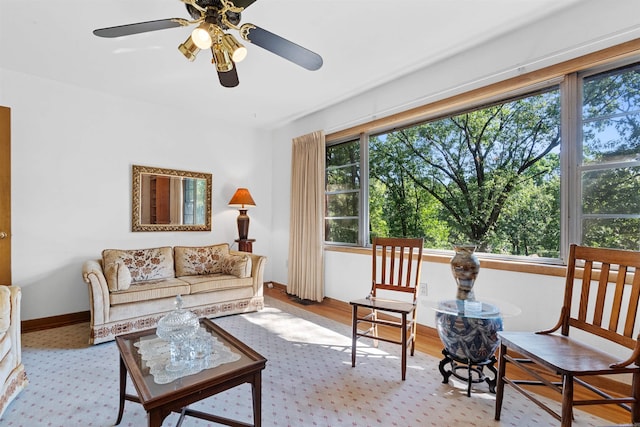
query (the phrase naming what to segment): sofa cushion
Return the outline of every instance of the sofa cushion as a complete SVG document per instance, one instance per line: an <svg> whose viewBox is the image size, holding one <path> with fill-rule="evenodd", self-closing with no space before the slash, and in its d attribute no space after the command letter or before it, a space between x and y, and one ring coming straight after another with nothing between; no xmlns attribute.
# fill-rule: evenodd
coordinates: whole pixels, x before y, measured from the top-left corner
<svg viewBox="0 0 640 427"><path fill-rule="evenodd" d="M176 276L180 277L184 276L213 274L222 272L222 260L224 256L229 254L229 245L227 243L208 246L192 247L178 246L174 247L174 251Z"/></svg>
<svg viewBox="0 0 640 427"><path fill-rule="evenodd" d="M231 275L235 276L239 278L246 278L251 276L252 264L251 257L248 255L234 255L231 254L223 256L222 262L222 273Z"/></svg>
<svg viewBox="0 0 640 427"><path fill-rule="evenodd" d="M108 287L111 292L121 290L125 290L129 288L132 282L132 279L130 271L121 259L116 261L105 266L104 272Z"/></svg>
<svg viewBox="0 0 640 427"><path fill-rule="evenodd" d="M132 283L169 278L174 278L173 253L171 246L154 248L130 250L110 249L106 249L102 251L103 261L103 266L105 267L117 261L122 261L127 267L130 273L132 279ZM112 283L108 283L109 288L117 289L116 285Z"/></svg>
<svg viewBox="0 0 640 427"><path fill-rule="evenodd" d="M185 295L190 293L190 287L188 283L176 278L154 280L143 282L133 283L128 289L114 292L110 292L109 297L111 305L131 303L169 297L174 297L178 295Z"/></svg>
<svg viewBox="0 0 640 427"><path fill-rule="evenodd" d="M218 273L217 274L189 276L180 277L180 279L190 284L190 293L194 294L219 290L230 289L244 287L251 287L253 284L253 280L251 277L245 278L239 278L233 275Z"/></svg>

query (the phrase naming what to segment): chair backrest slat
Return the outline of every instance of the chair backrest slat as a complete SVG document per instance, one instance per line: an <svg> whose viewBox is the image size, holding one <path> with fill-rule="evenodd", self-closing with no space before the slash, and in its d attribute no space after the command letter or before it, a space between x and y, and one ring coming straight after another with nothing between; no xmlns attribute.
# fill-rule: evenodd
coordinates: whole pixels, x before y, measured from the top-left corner
<svg viewBox="0 0 640 427"><path fill-rule="evenodd" d="M387 255L386 248L383 248L382 252L381 277L382 278L380 282L383 283L387 283L386 278L387 272L386 274L387 268ZM375 277L376 271L374 270L373 275L374 273L374 279ZM376 256L375 252L374 252L374 256ZM375 251L375 245L374 247L374 251ZM376 283L375 280L374 283Z"/></svg>
<svg viewBox="0 0 640 427"><path fill-rule="evenodd" d="M633 283L631 289L630 301L626 319L624 331L624 335L628 337L632 337L634 331L636 319L637 319L638 301L640 297L640 275L637 268L634 275Z"/></svg>
<svg viewBox="0 0 640 427"><path fill-rule="evenodd" d="M411 276L413 260L413 255L412 253L408 253L406 263L406 277L405 282L406 286L411 286ZM403 255L404 254L404 250L402 250Z"/></svg>
<svg viewBox="0 0 640 427"><path fill-rule="evenodd" d="M602 326L602 322L605 308L606 295L607 291L610 266L611 265L607 263L603 263L601 269L600 279L598 283L597 293L593 323L598 326Z"/></svg>
<svg viewBox="0 0 640 427"><path fill-rule="evenodd" d="M411 238L375 238L372 245L373 266L372 277L372 295L376 296L376 290L392 290L413 293L415 298L419 284L421 272L422 259L423 239ZM378 268L378 257L379 255L381 264Z"/></svg>
<svg viewBox="0 0 640 427"><path fill-rule="evenodd" d="M592 261L586 261L585 263L582 281L580 300L578 319L583 322L586 322L587 312L590 292L592 276L592 271L593 265Z"/></svg>
<svg viewBox="0 0 640 427"><path fill-rule="evenodd" d="M575 245L571 245L565 287L565 293L562 314L562 334L569 335L569 326L578 328L631 348L635 347L637 338L633 335L638 333L637 312L640 305L640 252L605 248L594 248ZM573 300L572 293L577 279L581 274L579 306L573 311L572 306Z"/></svg>
<svg viewBox="0 0 640 427"><path fill-rule="evenodd" d="M627 271L627 266L620 266L618 271L618 275L616 281L613 299L609 326L609 330L613 331L617 331L619 322L620 314L622 310L623 298L625 286L625 282Z"/></svg>

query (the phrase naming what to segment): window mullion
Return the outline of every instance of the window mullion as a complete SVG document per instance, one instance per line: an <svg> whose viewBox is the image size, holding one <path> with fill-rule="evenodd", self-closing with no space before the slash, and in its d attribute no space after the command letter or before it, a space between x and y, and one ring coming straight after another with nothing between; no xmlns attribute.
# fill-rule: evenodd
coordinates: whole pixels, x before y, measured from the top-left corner
<svg viewBox="0 0 640 427"><path fill-rule="evenodd" d="M359 246L369 246L368 244L370 240L369 231L369 143L368 145L369 135L366 133L361 133L360 136L360 190L360 213L359 236Z"/></svg>
<svg viewBox="0 0 640 427"><path fill-rule="evenodd" d="M581 109L579 80L575 72L566 76L565 80L561 87L562 142L561 147L561 175L567 178L561 180L561 216L562 220L561 227L560 256L565 261L567 256L566 249L570 243L580 243L581 205L581 192L579 164L579 156L581 144Z"/></svg>

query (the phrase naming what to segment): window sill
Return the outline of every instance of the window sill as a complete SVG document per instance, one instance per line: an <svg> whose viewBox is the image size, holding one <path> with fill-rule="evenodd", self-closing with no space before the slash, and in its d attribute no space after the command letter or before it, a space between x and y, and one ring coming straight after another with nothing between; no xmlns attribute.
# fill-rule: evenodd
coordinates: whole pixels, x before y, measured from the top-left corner
<svg viewBox="0 0 640 427"><path fill-rule="evenodd" d="M549 276L564 277L566 272L566 266L558 264L547 264L531 262L485 258L478 256L482 268L509 271L532 274L537 274ZM372 250L368 248L345 246L329 245L325 245L324 250L328 252L338 252L354 254L358 254L370 256ZM443 253L423 253L422 257L423 261L438 263L449 263L451 259L452 255Z"/></svg>

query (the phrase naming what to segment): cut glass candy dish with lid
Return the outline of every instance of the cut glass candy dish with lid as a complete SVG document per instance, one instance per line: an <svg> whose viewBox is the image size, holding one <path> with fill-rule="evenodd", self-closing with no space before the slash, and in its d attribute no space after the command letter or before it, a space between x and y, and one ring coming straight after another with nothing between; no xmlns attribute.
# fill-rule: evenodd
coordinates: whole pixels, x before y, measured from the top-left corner
<svg viewBox="0 0 640 427"><path fill-rule="evenodd" d="M196 333L199 327L199 321L196 315L190 311L182 308L183 304L181 296L177 294L175 304L177 308L164 316L159 320L156 335L161 338L169 342L178 341L182 341L191 337Z"/></svg>
<svg viewBox="0 0 640 427"><path fill-rule="evenodd" d="M200 326L199 320L195 314L188 310L182 308L183 304L181 296L177 294L175 303L176 309L159 319L156 335L170 344L170 358L166 368L169 371L179 371L184 369L186 364L193 360L193 352L190 348L194 344L189 342L196 334Z"/></svg>

